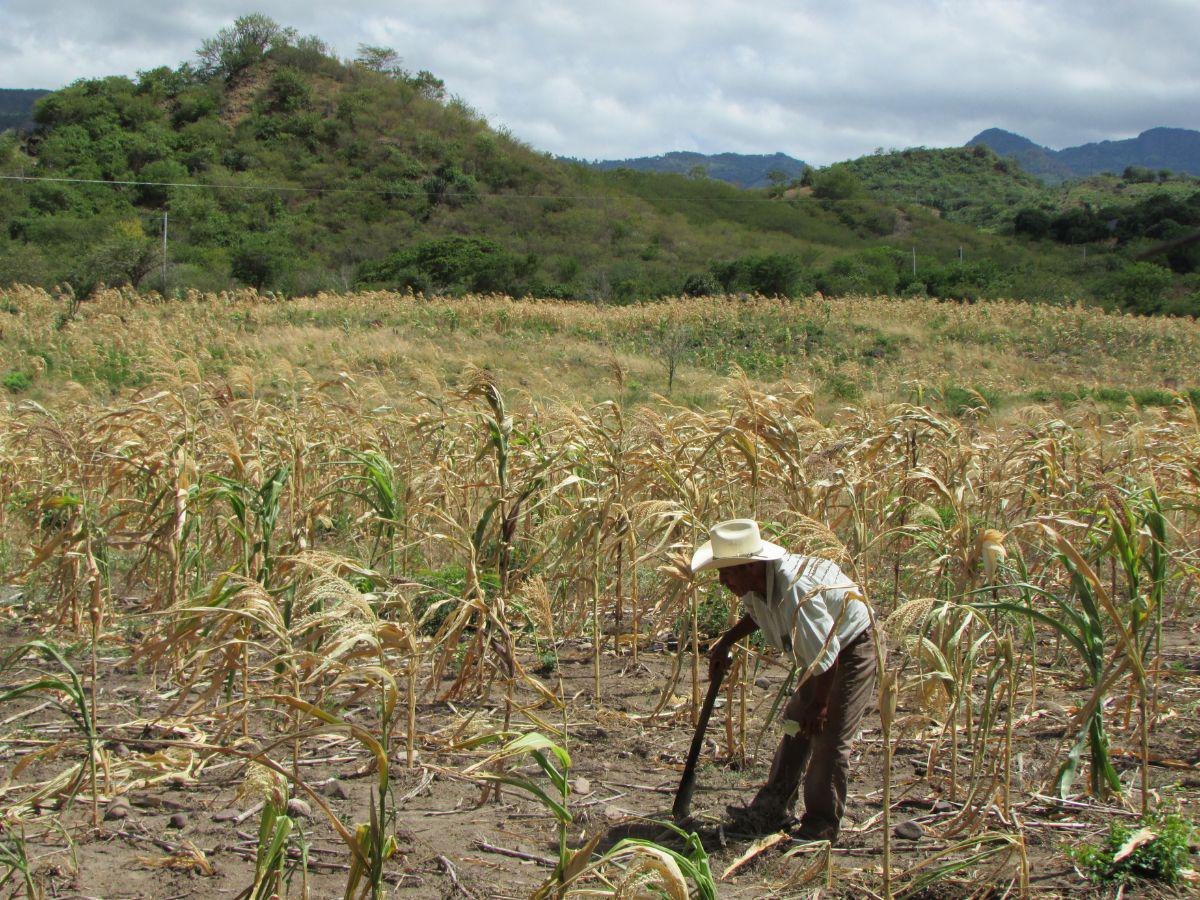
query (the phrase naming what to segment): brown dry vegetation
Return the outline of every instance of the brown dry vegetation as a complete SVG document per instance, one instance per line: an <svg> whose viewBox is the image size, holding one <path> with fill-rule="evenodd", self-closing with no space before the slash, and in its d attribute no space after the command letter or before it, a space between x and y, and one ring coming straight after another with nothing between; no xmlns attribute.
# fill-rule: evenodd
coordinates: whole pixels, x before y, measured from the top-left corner
<svg viewBox="0 0 1200 900"><path fill-rule="evenodd" d="M1186 392L1200 361L1195 325L1012 303L971 307L892 299L687 301L612 309L500 298L431 299L379 294L278 301L246 294L164 301L111 291L79 306L37 290L0 291L0 373L22 373L0 415L0 578L6 587L2 722L6 853L26 852L32 889L111 896L118 877L133 897L280 891L258 847L259 813L231 824L220 811L262 803L269 838L289 795L311 806L287 818L320 853L290 883L291 895L530 896L550 872L494 850L563 858L550 810L494 776L541 778L530 757L494 757L479 736L539 731L572 752L569 846L585 848L546 890L635 894L651 880L678 891L679 875L654 847L602 860L617 833L667 806L702 689L701 650L736 610L707 582L686 578L682 561L714 520L755 515L788 547L838 558L868 591L885 651L880 708L864 725L843 848L787 854L779 844L717 884L721 896L805 895L819 886L844 895L1066 894L1086 886L1062 850L1116 819L1176 809L1195 819L1199 780L1195 594L1200 527L1200 422ZM700 829L718 876L748 848L714 830L722 808L757 782L776 733L767 716L786 669L754 643L741 649L701 776ZM666 401L663 347L683 331L674 403ZM891 827L918 809L923 841L896 847ZM189 818L184 834L167 834L157 818L178 807ZM104 820L122 795L138 809Z"/></svg>

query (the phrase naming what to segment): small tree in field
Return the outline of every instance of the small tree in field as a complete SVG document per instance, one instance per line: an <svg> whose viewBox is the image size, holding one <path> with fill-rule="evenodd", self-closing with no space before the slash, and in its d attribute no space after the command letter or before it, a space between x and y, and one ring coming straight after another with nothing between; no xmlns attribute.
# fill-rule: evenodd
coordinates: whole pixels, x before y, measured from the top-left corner
<svg viewBox="0 0 1200 900"><path fill-rule="evenodd" d="M672 392L674 380L678 365L687 349L691 339L691 331L687 324L675 317L665 317L658 323L658 354L666 366L668 379L667 392L669 396Z"/></svg>

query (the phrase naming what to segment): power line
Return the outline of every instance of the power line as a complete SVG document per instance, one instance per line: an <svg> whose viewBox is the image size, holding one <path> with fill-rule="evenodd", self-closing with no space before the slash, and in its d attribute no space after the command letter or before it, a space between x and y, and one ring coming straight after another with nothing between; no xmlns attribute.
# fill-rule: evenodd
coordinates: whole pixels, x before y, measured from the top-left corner
<svg viewBox="0 0 1200 900"><path fill-rule="evenodd" d="M304 187L276 185L209 184L203 183L92 179L46 176L0 175L0 180L33 183L41 182L119 186L139 186L218 190L271 191L286 193L310 193L376 195L396 194L399 190L386 188ZM449 198L503 200L513 199L585 201L608 203L613 197L590 195L442 192L440 196ZM663 200L699 202L704 201L742 203L776 203L778 198L760 197L730 197L713 195L696 197L668 196L654 198ZM649 198L634 194L629 198L652 202Z"/></svg>

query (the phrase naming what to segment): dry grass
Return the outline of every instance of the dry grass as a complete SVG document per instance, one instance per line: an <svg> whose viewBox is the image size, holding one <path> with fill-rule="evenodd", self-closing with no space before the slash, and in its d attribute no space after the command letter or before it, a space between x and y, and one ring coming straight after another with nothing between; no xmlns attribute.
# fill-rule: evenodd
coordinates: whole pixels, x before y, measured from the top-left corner
<svg viewBox="0 0 1200 900"><path fill-rule="evenodd" d="M251 293L190 296L184 300L155 304L128 292L108 291L81 305L69 325L61 328L68 302L37 290L15 288L0 296L5 314L0 339L0 373L20 372L34 381L31 397L49 396L70 380L102 393L137 384L203 380L245 366L266 392L285 392L298 381L324 382L343 373L384 390L453 387L468 365L488 367L508 390L570 402L615 399L637 403L666 392L667 373L662 328L682 329L685 340L675 392L686 401L711 406L725 378L739 366L758 384L784 379L813 385L820 408L828 412L847 401L884 402L913 397L918 384L932 397L951 385L1009 398L1006 415L1028 403L1036 391L1084 393L1097 388L1136 390L1199 388L1200 339L1191 321L1120 316L1082 308L996 302L968 305L890 298L811 298L801 301L693 299L615 307L493 297L425 299L393 294L324 295L283 302L260 298ZM626 372L626 385L619 389L610 373L614 358Z"/></svg>

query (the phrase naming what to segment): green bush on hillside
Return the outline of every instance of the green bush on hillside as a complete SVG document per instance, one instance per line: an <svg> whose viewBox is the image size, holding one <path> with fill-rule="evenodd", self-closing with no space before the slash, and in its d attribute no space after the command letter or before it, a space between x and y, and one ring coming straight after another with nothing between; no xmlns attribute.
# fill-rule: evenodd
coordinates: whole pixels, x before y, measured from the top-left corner
<svg viewBox="0 0 1200 900"><path fill-rule="evenodd" d="M712 275L726 293L756 293L768 296L792 297L811 292L813 285L809 275L798 258L782 254L762 254L715 264L712 269Z"/></svg>
<svg viewBox="0 0 1200 900"><path fill-rule="evenodd" d="M522 294L526 284L537 264L536 258L511 253L492 240L475 237L451 237L425 242L393 254L380 262L364 265L359 273L358 286L365 288L461 293L466 292Z"/></svg>
<svg viewBox="0 0 1200 900"><path fill-rule="evenodd" d="M1127 311L1145 315L1149 315L1162 312L1166 301L1167 291L1172 282L1171 272L1161 266L1146 262L1133 262L1116 272L1107 279L1102 289L1106 297L1119 307Z"/></svg>
<svg viewBox="0 0 1200 900"><path fill-rule="evenodd" d="M816 289L828 295L867 295L871 296L895 294L900 284L900 272L905 263L905 253L891 248L873 248L853 255L837 259L815 277Z"/></svg>

